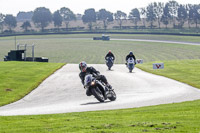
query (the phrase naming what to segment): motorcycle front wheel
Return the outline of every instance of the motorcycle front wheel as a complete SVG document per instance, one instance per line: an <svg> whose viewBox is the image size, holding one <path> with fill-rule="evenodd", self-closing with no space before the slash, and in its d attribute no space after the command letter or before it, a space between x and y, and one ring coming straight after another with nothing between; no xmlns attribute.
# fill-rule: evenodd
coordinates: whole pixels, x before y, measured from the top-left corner
<svg viewBox="0 0 200 133"><path fill-rule="evenodd" d="M92 93L98 101L103 102L105 101L104 95L103 94L99 88L100 87L98 87L91 89L91 91Z"/></svg>

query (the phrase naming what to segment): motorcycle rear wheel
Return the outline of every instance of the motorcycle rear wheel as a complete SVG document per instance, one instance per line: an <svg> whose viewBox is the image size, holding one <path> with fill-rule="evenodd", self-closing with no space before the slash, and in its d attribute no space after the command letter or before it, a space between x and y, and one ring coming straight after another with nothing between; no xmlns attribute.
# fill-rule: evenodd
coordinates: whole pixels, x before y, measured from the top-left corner
<svg viewBox="0 0 200 133"><path fill-rule="evenodd" d="M113 91L108 92L113 96L107 98L110 100L111 101L115 101L116 99L116 93Z"/></svg>

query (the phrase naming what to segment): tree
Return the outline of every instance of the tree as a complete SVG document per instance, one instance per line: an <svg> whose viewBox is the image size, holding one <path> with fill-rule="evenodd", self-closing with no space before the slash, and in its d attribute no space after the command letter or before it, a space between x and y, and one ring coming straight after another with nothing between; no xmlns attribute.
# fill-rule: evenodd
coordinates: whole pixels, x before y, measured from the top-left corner
<svg viewBox="0 0 200 133"><path fill-rule="evenodd" d="M97 11L97 19L103 21L103 26L105 31L106 30L109 23L110 22L114 21L113 20L113 14L111 12L104 10L106 9L101 9L101 11L100 9L98 13Z"/></svg>
<svg viewBox="0 0 200 133"><path fill-rule="evenodd" d="M154 9L154 4L152 3L148 5L147 8L146 12L147 22L150 22L150 26L152 30L153 27L153 23L156 19L156 13Z"/></svg>
<svg viewBox="0 0 200 133"><path fill-rule="evenodd" d="M145 27L146 27L146 23L145 25L146 19L145 20L146 16L146 8L140 8L140 14L142 15L143 25Z"/></svg>
<svg viewBox="0 0 200 133"><path fill-rule="evenodd" d="M120 27L121 30L123 22L126 21L127 15L127 14L121 11L117 11L114 15L115 17L115 21L116 19L118 23Z"/></svg>
<svg viewBox="0 0 200 133"><path fill-rule="evenodd" d="M33 16L33 11L29 11L31 12L20 12L18 13L16 18L18 22L19 21L31 21L31 20Z"/></svg>
<svg viewBox="0 0 200 133"><path fill-rule="evenodd" d="M4 21L5 23L8 27L11 32L13 27L14 29L17 25L16 17L15 17L12 15L6 15Z"/></svg>
<svg viewBox="0 0 200 133"><path fill-rule="evenodd" d="M167 26L169 23L171 16L169 11L169 7L168 3L167 3L164 8L163 10L163 14L161 18L161 21L164 25L165 23L166 29L167 27Z"/></svg>
<svg viewBox="0 0 200 133"><path fill-rule="evenodd" d="M58 27L62 26L62 16L60 14L59 10L58 10L54 12L53 15L54 26L60 28Z"/></svg>
<svg viewBox="0 0 200 133"><path fill-rule="evenodd" d="M188 16L187 11L185 7L186 6L180 5L178 9L178 15L177 19L179 22L179 26L182 28L184 24L187 19Z"/></svg>
<svg viewBox="0 0 200 133"><path fill-rule="evenodd" d="M96 14L95 9L92 8L90 9L85 10L84 15L83 14L82 19L84 23L88 23L89 30L92 30L93 24L95 21L96 23Z"/></svg>
<svg viewBox="0 0 200 133"><path fill-rule="evenodd" d="M1 34L3 32L3 28L4 24L5 14L4 16L1 12L0 15L0 24Z"/></svg>
<svg viewBox="0 0 200 133"><path fill-rule="evenodd" d="M129 15L129 19L135 24L136 28L137 26L138 21L141 21L139 10L137 8L133 8L135 9L132 9Z"/></svg>
<svg viewBox="0 0 200 133"><path fill-rule="evenodd" d="M198 23L200 23L200 4L198 5L194 4L196 5L192 5L190 8L189 14L189 18L193 24L194 22L196 26L197 29L198 27Z"/></svg>
<svg viewBox="0 0 200 133"><path fill-rule="evenodd" d="M156 17L158 22L159 27L160 29L160 24L161 18L163 14L164 3L158 2L159 3L154 2L154 9Z"/></svg>
<svg viewBox="0 0 200 133"><path fill-rule="evenodd" d="M68 29L70 21L75 20L76 20L76 16L75 15L69 8L64 7L60 9L60 15L62 16L64 23L65 21L66 29Z"/></svg>
<svg viewBox="0 0 200 133"><path fill-rule="evenodd" d="M40 8L36 8L34 11L32 19L35 25L41 28L42 31L44 31L44 28L48 26L51 21L52 23L52 15L49 9L48 9L44 7L38 7Z"/></svg>
<svg viewBox="0 0 200 133"><path fill-rule="evenodd" d="M168 2L169 11L171 16L171 20L173 21L173 27L175 27L175 23L176 21L177 15L179 4L174 0Z"/></svg>
<svg viewBox="0 0 200 133"><path fill-rule="evenodd" d="M190 25L192 21L191 18L192 5L191 4L187 4L186 7L186 8L188 15L188 19L187 17L188 21L187 19L188 23L188 28L191 28Z"/></svg>
<svg viewBox="0 0 200 133"><path fill-rule="evenodd" d="M26 31L24 32L27 32L29 27L31 27L31 25L29 21L25 21L22 25L21 27Z"/></svg>

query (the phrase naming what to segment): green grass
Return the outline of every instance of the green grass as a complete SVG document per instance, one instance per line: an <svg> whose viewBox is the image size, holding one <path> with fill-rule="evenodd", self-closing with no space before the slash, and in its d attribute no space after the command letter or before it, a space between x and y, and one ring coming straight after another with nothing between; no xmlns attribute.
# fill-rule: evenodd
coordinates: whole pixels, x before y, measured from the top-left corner
<svg viewBox="0 0 200 133"><path fill-rule="evenodd" d="M0 106L13 102L22 98L23 97L38 86L41 82L56 70L60 68L60 67L65 64L53 63L42 63L24 62L0 62Z"/></svg>
<svg viewBox="0 0 200 133"><path fill-rule="evenodd" d="M149 62L159 60L168 60L191 59L200 59L200 46L185 45L179 44L160 43L146 42L122 41L110 40L112 41L96 41L92 40L92 36L97 36L95 35L90 35L87 34L83 35L59 35L37 36L23 36L17 37L19 43L26 44L30 44L35 43L35 56L41 56L48 57L50 62L57 62L78 63L84 59L87 63L105 63L104 58L108 51L108 50L112 50L116 57L115 63L125 63L125 57L131 49L135 53L136 57L144 60L144 62ZM171 36L159 36L141 35L110 35L114 38L128 38L151 39L169 40L173 40L177 37L179 41L194 40L200 42L200 37L193 37ZM14 48L14 40L12 40L12 37L7 37L7 41L5 38L1 38L0 43L0 48L1 46L0 53L0 60L3 60L4 55L8 55L7 54L9 50ZM32 56L30 55L31 51L29 47L27 56ZM85 39L84 37L89 38L91 39Z"/></svg>
<svg viewBox="0 0 200 133"><path fill-rule="evenodd" d="M153 66L152 64L156 62L151 62L147 63L144 65L139 64L136 66L145 71L159 75L160 75L174 79L178 81L183 82L195 87L200 88L200 69L200 60L184 60L180 61L176 60L177 61L157 61L157 63L163 62L164 64L164 69L155 70L151 67Z"/></svg>

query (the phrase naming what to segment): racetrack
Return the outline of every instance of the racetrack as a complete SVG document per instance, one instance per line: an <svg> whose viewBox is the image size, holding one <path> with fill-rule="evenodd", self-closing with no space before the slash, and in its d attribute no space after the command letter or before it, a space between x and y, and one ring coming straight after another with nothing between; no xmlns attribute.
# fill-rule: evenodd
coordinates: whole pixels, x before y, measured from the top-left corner
<svg viewBox="0 0 200 133"><path fill-rule="evenodd" d="M129 41L142 42L151 42L160 43L164 43L179 44L194 45L200 45L200 43L196 42L188 42L176 41L162 40L155 40L141 39L110 39L113 40L119 40L123 41L121 40L125 41Z"/></svg>
<svg viewBox="0 0 200 133"><path fill-rule="evenodd" d="M113 66L112 71L108 71L106 65L102 64L98 64L88 65L94 67L101 72L101 74L105 75L110 83L114 88L117 95L117 100L112 102L108 101L104 103L99 103L93 96L87 97L84 90L79 78L79 73L78 64L67 64L48 78L33 91L28 95L22 99L14 103L1 107L0 108L0 115L26 115L47 114L77 112L103 110L118 109L138 107L171 103L195 100L200 98L200 90L197 89L183 83L178 82L174 80L166 78L161 76L153 75L136 68L133 71L133 73L129 73L127 68L123 65L118 64Z"/></svg>

